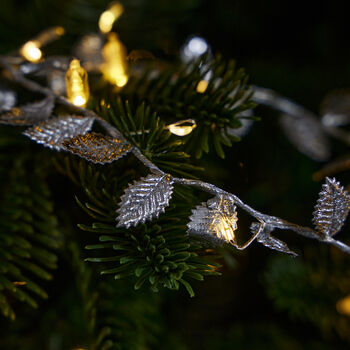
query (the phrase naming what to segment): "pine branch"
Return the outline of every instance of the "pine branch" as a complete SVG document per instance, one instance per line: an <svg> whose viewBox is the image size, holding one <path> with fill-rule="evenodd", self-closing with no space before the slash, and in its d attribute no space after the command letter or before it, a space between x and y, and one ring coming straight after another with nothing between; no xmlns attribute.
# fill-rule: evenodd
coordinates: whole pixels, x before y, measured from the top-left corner
<svg viewBox="0 0 350 350"><path fill-rule="evenodd" d="M217 153L221 158L225 157L223 145L232 146L231 141L240 140L229 131L241 126L240 118L243 113L254 108L255 104L251 101L252 91L247 83L248 78L243 69L237 69L234 61L225 62L221 56L217 56L214 60L210 60L206 55L184 66L174 68L170 67L163 71L149 70L139 77L132 77L129 83L122 92L128 99L147 102L155 112L168 121L173 122L185 119L194 119L198 127L184 139L186 143L188 152L200 158L203 152L209 153L210 148L214 147ZM197 88L200 83L205 84L204 92Z"/></svg>
<svg viewBox="0 0 350 350"><path fill-rule="evenodd" d="M106 281L96 280L93 270L81 258L81 254L76 244L71 242L68 246L72 256L72 264L74 268L76 276L76 287L79 292L83 315L80 321L85 323L87 330L87 335L82 346L88 346L88 348L93 350L114 349L132 349L139 350L158 344L158 340L161 328L159 297L147 291L137 293L130 290L130 285L128 279L121 283L107 283ZM135 331L138 336L135 338Z"/></svg>
<svg viewBox="0 0 350 350"><path fill-rule="evenodd" d="M44 177L38 168L30 177L24 170L23 159L17 159L9 175L8 184L1 201L0 224L0 264L1 268L0 275L0 310L6 316L14 319L15 315L11 301L13 297L34 307L38 307L34 295L47 299L47 292L36 282L37 278L48 280L52 278L49 270L56 268L57 257L52 251L58 248L60 242L56 219L53 215L53 205L50 198L50 193Z"/></svg>
<svg viewBox="0 0 350 350"><path fill-rule="evenodd" d="M205 275L216 274L215 269L216 263L207 261L195 252L202 247L196 243L191 243L186 233L185 216L184 211L177 206L171 206L162 217L153 223L146 225L139 225L135 228L127 230L115 227L115 214L118 204L122 186L111 183L106 179L116 178L110 175L104 176L93 171L91 167L87 167L81 163L80 182L86 185L85 192L90 201L84 204L78 200L78 204L95 220L101 220L89 226L79 225L81 229L98 234L100 243L88 245L87 249L101 253L96 257L87 258L87 261L103 264L106 268L100 273L105 274L113 274L115 279L119 279L131 276L135 282L134 286L137 290L144 284L149 284L154 291L158 291L162 287L173 289L178 289L182 283L192 296L193 290L188 282L189 278L202 280ZM131 181L128 177L118 179L121 183ZM111 191L111 187L120 189L115 192Z"/></svg>

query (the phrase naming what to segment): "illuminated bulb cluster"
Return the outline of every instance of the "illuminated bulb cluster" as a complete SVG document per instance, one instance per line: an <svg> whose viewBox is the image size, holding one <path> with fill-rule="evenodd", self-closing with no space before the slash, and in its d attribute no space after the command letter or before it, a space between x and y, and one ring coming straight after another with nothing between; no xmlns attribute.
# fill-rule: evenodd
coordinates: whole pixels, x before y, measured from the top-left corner
<svg viewBox="0 0 350 350"><path fill-rule="evenodd" d="M122 5L118 2L114 2L116 3L112 3L108 9L102 13L100 17L98 22L99 28L102 33L109 33L112 29L114 22L120 17L124 10Z"/></svg>
<svg viewBox="0 0 350 350"><path fill-rule="evenodd" d="M119 39L115 33L109 33L107 42L102 50L102 54L104 61L101 68L103 74L106 80L113 84L117 85L118 87L122 87L127 83L128 79L127 68L126 53L126 49Z"/></svg>
<svg viewBox="0 0 350 350"><path fill-rule="evenodd" d="M189 120L185 120L181 121L171 124L166 127L171 133L176 135L179 136L185 136L191 133L196 126L195 120L191 119L187 119Z"/></svg>
<svg viewBox="0 0 350 350"><path fill-rule="evenodd" d="M37 63L42 58L42 54L41 47L47 44L61 36L65 33L64 27L54 27L48 29L40 34L34 39L26 43L22 46L20 50L20 54L28 61L33 63Z"/></svg>
<svg viewBox="0 0 350 350"><path fill-rule="evenodd" d="M69 68L66 73L65 80L66 78L66 91L68 99L71 102L75 105L80 107L85 106L89 98L89 92L88 77L87 73L81 66L79 60L73 59L70 64Z"/></svg>

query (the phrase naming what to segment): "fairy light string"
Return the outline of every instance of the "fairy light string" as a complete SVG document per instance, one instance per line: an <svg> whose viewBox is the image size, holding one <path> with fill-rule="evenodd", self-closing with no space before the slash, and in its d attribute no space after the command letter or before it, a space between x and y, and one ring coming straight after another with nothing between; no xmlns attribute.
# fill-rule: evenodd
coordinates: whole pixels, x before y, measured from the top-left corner
<svg viewBox="0 0 350 350"><path fill-rule="evenodd" d="M279 218L262 213L252 208L235 195L219 188L212 184L201 181L174 177L167 175L143 154L134 144L129 151L149 169L151 173L169 177L172 183L196 188L216 196L224 196L229 199L238 207L247 212L258 221L258 229L244 246L239 246L236 242L235 231L237 218L228 216L224 217L222 221L215 222L215 229L222 237L222 241L233 244L239 249L244 249L267 228L269 233L276 228L280 229L291 230L300 235L332 245L350 254L350 247L328 235L323 235L311 228L298 225ZM9 72L13 80L29 90L41 93L54 99L56 103L66 106L85 116L93 117L105 130L111 137L126 141L124 135L116 128L103 119L94 112L85 108L89 95L88 77L86 72L81 66L78 60L72 60L66 74L67 98L63 96L58 96L50 89L28 79L18 68L14 68L11 64L11 57L0 56L0 65ZM31 62L38 62L42 56L40 49L42 45L61 35L64 31L56 28L50 35L38 37L38 39L26 43L20 50L21 54L26 58L25 54L29 53ZM114 3L101 17L99 23L100 31L105 34L109 33L114 23L124 11L119 3ZM180 136L188 135L196 126L195 121L191 119L172 124L166 127L174 134ZM119 81L115 80L115 84L119 86L125 85L127 81L126 69L118 72L121 78ZM117 44L111 52L117 48L119 52L123 50L117 40L117 36L112 34L109 40ZM265 95L258 94L255 100L263 100ZM206 87L201 88L196 90L201 93L205 91ZM108 54L104 53L107 62ZM118 64L123 67L122 60ZM273 103L269 99L267 103ZM287 107L292 105L283 105Z"/></svg>

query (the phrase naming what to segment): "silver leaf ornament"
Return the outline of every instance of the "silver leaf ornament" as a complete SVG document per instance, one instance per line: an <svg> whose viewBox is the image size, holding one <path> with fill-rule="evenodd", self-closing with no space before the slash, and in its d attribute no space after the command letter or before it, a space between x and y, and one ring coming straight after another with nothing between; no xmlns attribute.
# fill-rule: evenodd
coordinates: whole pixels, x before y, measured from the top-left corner
<svg viewBox="0 0 350 350"><path fill-rule="evenodd" d="M54 107L54 103L55 99L53 96L49 96L44 99L38 102L32 103L17 107L12 108L8 111L0 115L0 124L19 125L31 125L39 123L44 120L48 119L51 115Z"/></svg>
<svg viewBox="0 0 350 350"><path fill-rule="evenodd" d="M82 117L67 115L68 116L54 117L49 119L34 126L29 128L22 133L36 142L45 146L58 151L64 149L63 144L65 140L75 137L75 136L87 133L91 128L95 118L89 117Z"/></svg>
<svg viewBox="0 0 350 350"><path fill-rule="evenodd" d="M193 209L190 217L190 221L187 225L189 234L200 236L217 244L229 243L235 245L237 244L236 240L235 231L237 228L237 216L236 207L233 200L227 196L217 196L205 202Z"/></svg>
<svg viewBox="0 0 350 350"><path fill-rule="evenodd" d="M341 229L348 215L350 207L350 196L335 178L331 179L326 176L326 183L322 185L322 190L319 194L319 198L315 207L315 210L313 214L313 222L318 231L328 236L333 236Z"/></svg>
<svg viewBox="0 0 350 350"><path fill-rule="evenodd" d="M173 181L170 175L166 174L158 175L151 174L128 186L121 198L120 208L117 211L119 215L117 215L118 227L126 227L135 226L140 223L144 223L148 220L151 220L159 216L160 213L165 211L165 209L169 204L173 190Z"/></svg>

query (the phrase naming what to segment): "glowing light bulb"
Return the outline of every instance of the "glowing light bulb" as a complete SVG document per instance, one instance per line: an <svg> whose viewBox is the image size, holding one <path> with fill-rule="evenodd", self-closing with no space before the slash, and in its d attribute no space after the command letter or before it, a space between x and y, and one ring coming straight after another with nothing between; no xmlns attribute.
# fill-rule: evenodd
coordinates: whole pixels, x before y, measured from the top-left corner
<svg viewBox="0 0 350 350"><path fill-rule="evenodd" d="M76 96L73 101L73 104L77 106L83 106L85 105L87 101L86 100L83 96Z"/></svg>
<svg viewBox="0 0 350 350"><path fill-rule="evenodd" d="M235 234L234 232L237 228L237 217L232 218L224 217L225 216L221 217L219 222L216 222L215 227L214 226L216 233L217 237L222 238L227 242L235 242Z"/></svg>
<svg viewBox="0 0 350 350"><path fill-rule="evenodd" d="M30 62L34 63L38 62L41 58L42 57L42 53L39 47L41 45L36 41L29 41L23 45L20 50L21 55L27 60Z"/></svg>
<svg viewBox="0 0 350 350"><path fill-rule="evenodd" d="M166 127L172 134L174 134L178 136L185 136L191 133L196 126L195 120L191 119L187 119L189 120L185 120L181 121L171 124ZM191 124L189 125L182 125L184 124Z"/></svg>
<svg viewBox="0 0 350 350"><path fill-rule="evenodd" d="M344 298L339 300L336 305L337 311L342 314L349 316L350 316L350 295L348 295L348 296Z"/></svg>
<svg viewBox="0 0 350 350"><path fill-rule="evenodd" d="M205 52L210 51L210 48L207 42L204 38L196 36L194 36L187 41L182 48L181 53L180 52L181 57L184 62L188 62L204 54Z"/></svg>
<svg viewBox="0 0 350 350"><path fill-rule="evenodd" d="M102 13L100 17L98 22L99 28L102 33L107 33L111 31L113 26L114 22L120 17L124 10L123 6L118 2L114 3L112 3L108 9Z"/></svg>
<svg viewBox="0 0 350 350"><path fill-rule="evenodd" d="M117 85L118 87L122 87L127 83L128 79L127 68L126 53L126 49L119 39L115 33L110 33L108 36L108 40L102 50L102 54L104 61L101 67L102 72L106 80L113 84Z"/></svg>
<svg viewBox="0 0 350 350"><path fill-rule="evenodd" d="M39 34L35 39L29 41L22 46L20 50L20 54L27 60L33 63L37 62L41 59L42 55L41 47L47 44L61 36L65 33L64 27L53 27L47 29Z"/></svg>
<svg viewBox="0 0 350 350"><path fill-rule="evenodd" d="M87 73L81 66L79 60L73 59L70 64L69 69L67 70L65 78L66 82L66 89L68 100L77 106L85 106L89 98L89 92L88 77Z"/></svg>
<svg viewBox="0 0 350 350"><path fill-rule="evenodd" d="M205 92L207 88L209 83L205 80L201 80L198 84L196 88L196 91L199 93L203 93Z"/></svg>

